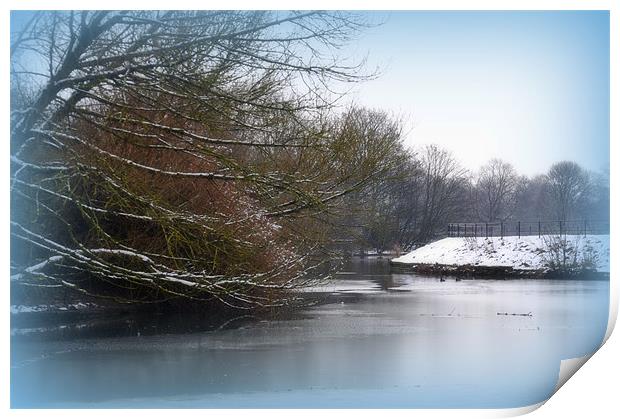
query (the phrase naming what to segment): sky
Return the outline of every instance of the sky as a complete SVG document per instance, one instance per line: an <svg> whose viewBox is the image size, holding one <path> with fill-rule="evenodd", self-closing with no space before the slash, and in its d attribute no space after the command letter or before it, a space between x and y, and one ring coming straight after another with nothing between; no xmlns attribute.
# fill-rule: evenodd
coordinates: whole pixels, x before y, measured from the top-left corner
<svg viewBox="0 0 620 419"><path fill-rule="evenodd" d="M452 151L466 168L476 170L490 159L496 157L512 163L519 173L530 175L544 173L555 161L572 160L591 170L600 171L609 168L609 15L607 11L501 12L468 11L458 12L401 11L397 12L363 12L370 21L385 23L365 31L345 52L354 56L367 55L369 70L379 66L381 76L357 86L352 99L361 105L388 110L406 119L406 145L411 146L434 143Z"/></svg>
<svg viewBox="0 0 620 419"><path fill-rule="evenodd" d="M406 145L410 147L433 143L451 151L467 169L474 171L494 157L511 163L519 173L531 176L546 172L555 161L573 160L589 170L604 171L609 168L609 13L605 11L396 11L392 12L368 11L361 13L371 22L382 23L365 31L342 51L343 56L367 58L367 71L379 69L379 77L356 86L347 100L369 107L387 110L404 119ZM13 28L20 26L30 13L14 13L11 17Z"/></svg>

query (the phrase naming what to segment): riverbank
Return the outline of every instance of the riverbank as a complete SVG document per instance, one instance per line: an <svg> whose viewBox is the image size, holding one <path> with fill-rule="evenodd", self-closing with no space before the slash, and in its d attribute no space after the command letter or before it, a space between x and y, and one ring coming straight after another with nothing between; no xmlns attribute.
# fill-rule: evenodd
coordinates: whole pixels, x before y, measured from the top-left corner
<svg viewBox="0 0 620 419"><path fill-rule="evenodd" d="M432 275L450 275L454 276L552 278L560 276L565 277L587 277L599 279L609 278L610 266L609 235L596 235L588 236L568 235L566 236L544 236L475 238L471 237L461 238L446 238L419 248L403 256L391 260L392 271L402 273L420 273Z"/></svg>

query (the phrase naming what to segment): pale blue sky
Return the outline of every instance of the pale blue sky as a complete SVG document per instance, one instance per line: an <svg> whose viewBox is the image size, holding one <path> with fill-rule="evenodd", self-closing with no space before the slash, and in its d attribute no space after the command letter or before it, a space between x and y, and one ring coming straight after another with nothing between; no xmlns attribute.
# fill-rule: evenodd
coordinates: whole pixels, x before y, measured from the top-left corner
<svg viewBox="0 0 620 419"><path fill-rule="evenodd" d="M512 163L519 172L530 175L545 172L552 163L559 160L573 160L592 170L599 170L609 165L609 15L607 11L503 12L428 12L405 11L401 12L365 12L371 21L387 20L384 24L368 31L347 51L352 54L368 54L368 66L381 66L383 76L357 87L355 97L357 103L390 110L407 117L407 145L435 143L453 151L466 167L474 170L490 158L499 157Z"/></svg>
<svg viewBox="0 0 620 419"><path fill-rule="evenodd" d="M386 23L363 32L359 39L344 49L343 54L354 57L367 55L369 68L380 67L381 75L378 79L358 85L350 99L367 106L385 109L406 117L407 136L406 143L411 146L434 143L452 151L467 168L474 170L493 157L499 157L512 163L519 172L529 175L546 172L551 163L561 160L573 160L592 170L600 170L609 166L609 15L607 11L517 11L495 12L398 11L394 12L363 12L370 21ZM17 27L29 13L12 15L12 24Z"/></svg>

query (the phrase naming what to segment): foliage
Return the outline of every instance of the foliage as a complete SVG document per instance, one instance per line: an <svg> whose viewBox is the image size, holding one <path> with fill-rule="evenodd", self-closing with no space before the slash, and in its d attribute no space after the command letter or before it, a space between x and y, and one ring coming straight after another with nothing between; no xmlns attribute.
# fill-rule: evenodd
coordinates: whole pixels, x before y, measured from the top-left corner
<svg viewBox="0 0 620 419"><path fill-rule="evenodd" d="M328 238L322 218L349 193L360 189L398 164L394 150L400 149L398 126L378 113L352 108L339 117L334 109L338 85L366 79L358 63L350 65L335 54L343 43L366 25L353 14L332 12L172 11L39 12L11 39L11 194L12 278L14 286L63 287L124 302L157 302L179 299L219 303L242 309L290 304L292 296L287 291L318 280L308 274Z"/></svg>

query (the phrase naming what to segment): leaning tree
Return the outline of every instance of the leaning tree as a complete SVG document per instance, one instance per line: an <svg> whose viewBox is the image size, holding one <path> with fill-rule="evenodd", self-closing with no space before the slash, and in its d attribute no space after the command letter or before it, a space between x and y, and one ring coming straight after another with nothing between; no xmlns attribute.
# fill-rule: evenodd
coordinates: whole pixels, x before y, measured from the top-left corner
<svg viewBox="0 0 620 419"><path fill-rule="evenodd" d="M67 288L91 295L126 302L156 302L174 299L214 302L245 309L290 303L287 290L305 285L317 277L308 274L326 237L318 215L327 213L343 196L393 169L399 135L359 142L368 132L351 130L333 111L342 84L361 80L360 63L349 64L336 56L339 47L364 26L354 15L335 12L170 11L83 11L79 12L44 12L18 16L11 39L11 278L14 287Z"/></svg>

